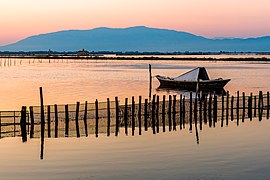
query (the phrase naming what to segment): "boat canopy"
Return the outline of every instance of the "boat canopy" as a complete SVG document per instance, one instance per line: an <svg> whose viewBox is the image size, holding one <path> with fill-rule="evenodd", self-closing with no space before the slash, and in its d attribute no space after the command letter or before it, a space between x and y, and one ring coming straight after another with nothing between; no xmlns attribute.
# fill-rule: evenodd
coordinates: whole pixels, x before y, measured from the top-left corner
<svg viewBox="0 0 270 180"><path fill-rule="evenodd" d="M181 75L177 77L173 78L174 80L181 81L198 81L198 79L201 80L209 80L209 77L205 68L203 67L198 67Z"/></svg>

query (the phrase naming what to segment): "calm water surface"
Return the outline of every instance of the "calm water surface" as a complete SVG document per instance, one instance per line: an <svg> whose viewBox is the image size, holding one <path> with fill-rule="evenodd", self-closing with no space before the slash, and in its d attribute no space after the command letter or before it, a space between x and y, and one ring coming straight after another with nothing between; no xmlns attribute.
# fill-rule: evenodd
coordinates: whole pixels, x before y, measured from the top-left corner
<svg viewBox="0 0 270 180"><path fill-rule="evenodd" d="M0 139L0 179L270 179L270 121L265 119L260 122L255 117L251 123L249 119L237 126L235 121L230 121L228 127L220 128L220 121L214 129L204 125L203 130L199 132L199 144L197 144L196 133L187 129L169 132L153 135L151 131L145 132L140 136L125 136L122 128L118 137L101 135L96 139L93 134L89 137L71 138L45 139L45 149L44 160L40 160L40 139L31 139L26 143L22 143L20 138L6 138ZM39 105L39 94L38 87L43 86L45 104L57 104L74 103L78 101L93 101L97 99L104 102L107 97L112 98L119 96L121 101L124 97L141 96L148 97L149 93L148 64L152 64L154 75L176 76L198 66L205 66L211 78L231 78L232 80L226 87L233 95L237 90L256 93L260 90L269 91L270 64L265 62L238 62L164 61L108 61L70 62L62 61L47 63L42 63L25 60L16 62L16 66L5 66L2 58L0 70L0 110L19 110L22 105ZM158 83L154 78L152 94L175 94L180 92L170 91L157 91Z"/></svg>
<svg viewBox="0 0 270 180"><path fill-rule="evenodd" d="M123 130L119 137L110 137L100 136L98 139L93 136L85 138L71 138L45 139L45 160L39 160L39 153L40 141L37 139L32 139L26 143L21 143L21 138L9 138L1 139L0 144L0 178L3 179L268 179L270 175L270 130L269 132L270 121L265 119L261 122L255 119L251 122L247 121L237 127L235 122L230 122L229 126L221 128L219 122L216 128L210 128L205 125L203 131L199 131L199 144L197 144L196 137L194 132L190 133L187 129L180 131L178 126L177 131L171 132L161 133L154 135L150 132L143 132L143 135L133 137L124 135Z"/></svg>
<svg viewBox="0 0 270 180"><path fill-rule="evenodd" d="M22 105L39 105L39 86L43 87L45 104L61 104L81 102L87 101L90 102L95 100L104 101L108 98L114 99L117 95L123 103L124 98L133 96L137 97L141 95L144 97L149 97L149 83L148 64L152 64L153 69L152 71L153 75L177 76L193 68L200 66L206 67L211 78L229 78L233 80L224 88L234 94L237 90L244 91L247 93L251 92L266 91L270 89L270 84L269 80L270 72L270 63L262 62L222 62L182 61L109 61L103 60L84 62L65 61L60 60L54 63L52 59L50 63L44 61L41 63L37 61L29 60L22 60L22 64L17 60L16 66L3 66L3 58L0 70L0 85L0 110L19 110ZM160 84L154 77L152 94L175 94L180 93L173 91L157 91L156 89Z"/></svg>

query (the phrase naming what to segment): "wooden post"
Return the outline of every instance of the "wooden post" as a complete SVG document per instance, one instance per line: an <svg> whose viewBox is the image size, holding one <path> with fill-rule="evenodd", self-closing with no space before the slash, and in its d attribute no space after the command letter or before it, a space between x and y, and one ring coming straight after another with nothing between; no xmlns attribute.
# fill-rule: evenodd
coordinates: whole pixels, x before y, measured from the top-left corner
<svg viewBox="0 0 270 180"><path fill-rule="evenodd" d="M222 99L222 103L221 101L222 105L221 103L222 108L221 117L221 127L223 127L224 117L224 95L222 92L222 98L221 96Z"/></svg>
<svg viewBox="0 0 270 180"><path fill-rule="evenodd" d="M166 97L167 96L163 95L162 109L162 118L163 132L167 131L166 130L165 125L165 109L166 101Z"/></svg>
<svg viewBox="0 0 270 180"><path fill-rule="evenodd" d="M207 96L204 101L204 124L207 124Z"/></svg>
<svg viewBox="0 0 270 180"><path fill-rule="evenodd" d="M98 136L98 132L99 118L98 109L99 111L98 106L98 101L96 98L95 105L95 113L96 121L96 125L95 132L97 138Z"/></svg>
<svg viewBox="0 0 270 180"><path fill-rule="evenodd" d="M110 136L110 115L111 117L110 108L110 100L111 99L107 98L107 136Z"/></svg>
<svg viewBox="0 0 270 180"><path fill-rule="evenodd" d="M270 107L269 98L270 100L269 95L269 90L267 93L267 119L269 119L269 111Z"/></svg>
<svg viewBox="0 0 270 180"><path fill-rule="evenodd" d="M54 105L55 117L55 138L58 138L58 111L57 104Z"/></svg>
<svg viewBox="0 0 270 180"><path fill-rule="evenodd" d="M198 119L197 114L198 116L197 109L198 109L197 105L198 101L197 103L198 100L197 95L196 95L194 103L194 121L197 126L197 119L198 121L197 117Z"/></svg>
<svg viewBox="0 0 270 180"><path fill-rule="evenodd" d="M43 159L44 149L44 144L45 124L44 108L43 98L43 94L42 87L40 87L40 95L41 111L41 148L40 159Z"/></svg>
<svg viewBox="0 0 270 180"><path fill-rule="evenodd" d="M171 130L172 123L171 120L171 111L172 101L172 97L173 96L169 95L169 101L168 114L169 130L170 132Z"/></svg>
<svg viewBox="0 0 270 180"><path fill-rule="evenodd" d="M239 106L240 102L239 95L239 91L237 91L237 105L236 109L237 113L237 125L239 125Z"/></svg>
<svg viewBox="0 0 270 180"><path fill-rule="evenodd" d="M155 111L155 105L156 107L155 103L156 99L155 100L156 96L157 95L153 95L152 104L152 126L153 134L155 134L155 114L156 116Z"/></svg>
<svg viewBox="0 0 270 180"><path fill-rule="evenodd" d="M189 121L190 127L189 129L191 132L192 128L192 92L190 92L190 104L189 102L190 106L189 112L190 110L189 117Z"/></svg>
<svg viewBox="0 0 270 180"><path fill-rule="evenodd" d="M173 95L173 130L176 131L176 95Z"/></svg>
<svg viewBox="0 0 270 180"><path fill-rule="evenodd" d="M217 105L218 107L217 100L217 96L215 93L214 98L214 125L217 121L217 116L218 108Z"/></svg>
<svg viewBox="0 0 270 180"><path fill-rule="evenodd" d="M16 137L16 123L15 110L13 113L13 128L14 126L13 131L13 136Z"/></svg>
<svg viewBox="0 0 270 180"><path fill-rule="evenodd" d="M133 95L132 97L132 136L134 136L135 128L135 100Z"/></svg>
<svg viewBox="0 0 270 180"><path fill-rule="evenodd" d="M202 130L202 118L203 120L202 113L202 107L203 103L202 105L203 102L202 97L202 93L200 93L200 96L199 109L200 123L200 130Z"/></svg>
<svg viewBox="0 0 270 180"><path fill-rule="evenodd" d="M227 92L226 105L226 126L228 126L229 118L229 95L230 97L228 90Z"/></svg>
<svg viewBox="0 0 270 180"><path fill-rule="evenodd" d="M69 135L69 113L68 104L66 104L65 107L65 137L68 137Z"/></svg>
<svg viewBox="0 0 270 180"><path fill-rule="evenodd" d="M76 128L76 132L78 139L80 137L79 122L79 113L80 109L79 111L80 106L80 102L77 102L76 107L76 113L75 120Z"/></svg>
<svg viewBox="0 0 270 180"><path fill-rule="evenodd" d="M44 131L40 133L42 134L41 135L45 136L44 135L45 128L44 125L45 127L45 122L44 109L43 98L43 94L42 87L40 87L40 96L41 110L41 131Z"/></svg>
<svg viewBox="0 0 270 180"><path fill-rule="evenodd" d="M85 132L85 136L88 137L88 131L87 118L87 114L88 110L86 109L88 109L87 104L88 106L88 102L86 100L85 102L84 116L84 122Z"/></svg>
<svg viewBox="0 0 270 180"><path fill-rule="evenodd" d="M27 137L26 122L26 106L22 106L21 113L21 117L20 124L21 130L22 142L27 142Z"/></svg>
<svg viewBox="0 0 270 180"><path fill-rule="evenodd" d="M144 113L144 123L145 131L148 131L148 125L147 121L148 115L148 107L147 109L148 105L148 99L145 99Z"/></svg>
<svg viewBox="0 0 270 180"><path fill-rule="evenodd" d="M244 122L245 116L245 107L246 109L245 104L245 92L243 92L242 95L242 105L243 103L242 107L243 105L242 114L242 122Z"/></svg>
<svg viewBox="0 0 270 180"><path fill-rule="evenodd" d="M118 97L115 97L115 103L116 109L115 107L116 113L116 125L115 136L118 136L119 126L119 110Z"/></svg>
<svg viewBox="0 0 270 180"><path fill-rule="evenodd" d="M182 94L180 94L180 102L179 106L180 118L180 130L182 130L183 116L183 105L182 98Z"/></svg>
<svg viewBox="0 0 270 180"><path fill-rule="evenodd" d="M186 113L185 102L185 95L183 98L183 128L185 128L185 117Z"/></svg>
<svg viewBox="0 0 270 180"><path fill-rule="evenodd" d="M51 136L51 120L50 113L51 113L50 109L50 105L48 105L47 108L47 116L48 130L48 138L52 137Z"/></svg>
<svg viewBox="0 0 270 180"><path fill-rule="evenodd" d="M125 102L124 113L124 118L125 130L125 134L128 135L128 111L127 113L128 109L128 98L125 98Z"/></svg>
<svg viewBox="0 0 270 180"><path fill-rule="evenodd" d="M263 106L263 93L261 90L259 93L259 102L258 107L259 121L263 120L262 119L263 111L264 104Z"/></svg>
<svg viewBox="0 0 270 180"><path fill-rule="evenodd" d="M261 107L262 97L262 91L259 91L258 104L258 114L260 114Z"/></svg>
<svg viewBox="0 0 270 180"><path fill-rule="evenodd" d="M209 123L209 127L212 127L212 96L211 92L209 98L208 111L208 115Z"/></svg>
<svg viewBox="0 0 270 180"><path fill-rule="evenodd" d="M255 94L254 99L254 117L258 116L256 115L257 107L257 98Z"/></svg>
<svg viewBox="0 0 270 180"><path fill-rule="evenodd" d="M141 119L142 103L142 96L139 96L139 100L138 115L139 129L139 135L143 134L142 133L142 128L141 130L142 126Z"/></svg>
<svg viewBox="0 0 270 180"><path fill-rule="evenodd" d="M234 119L234 112L233 114L234 110L233 112L234 108L234 96L232 96L231 99L231 121L235 120Z"/></svg>
<svg viewBox="0 0 270 180"><path fill-rule="evenodd" d="M33 138L34 136L34 114L33 107L31 106L29 107L30 111L30 119L31 123L30 134L30 138Z"/></svg>
<svg viewBox="0 0 270 180"><path fill-rule="evenodd" d="M248 98L248 116L250 119L251 122L252 120L252 92L251 94Z"/></svg>
<svg viewBox="0 0 270 180"><path fill-rule="evenodd" d="M156 105L156 130L158 134L159 132L159 96L157 96Z"/></svg>
<svg viewBox="0 0 270 180"><path fill-rule="evenodd" d="M152 73L151 69L152 71L151 64L149 64L149 102L151 99L152 93L151 95L152 89Z"/></svg>

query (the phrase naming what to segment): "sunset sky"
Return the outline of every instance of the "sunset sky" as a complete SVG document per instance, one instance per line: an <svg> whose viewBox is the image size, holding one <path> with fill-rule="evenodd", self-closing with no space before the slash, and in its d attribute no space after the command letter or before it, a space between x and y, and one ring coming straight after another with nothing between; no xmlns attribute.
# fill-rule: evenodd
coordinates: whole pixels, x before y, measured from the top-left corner
<svg viewBox="0 0 270 180"><path fill-rule="evenodd" d="M207 37L254 37L270 35L270 0L171 0L0 0L0 45L12 43L29 36L39 34L62 30L77 29L89 29L99 27L118 27L145 26L170 29L188 32Z"/></svg>

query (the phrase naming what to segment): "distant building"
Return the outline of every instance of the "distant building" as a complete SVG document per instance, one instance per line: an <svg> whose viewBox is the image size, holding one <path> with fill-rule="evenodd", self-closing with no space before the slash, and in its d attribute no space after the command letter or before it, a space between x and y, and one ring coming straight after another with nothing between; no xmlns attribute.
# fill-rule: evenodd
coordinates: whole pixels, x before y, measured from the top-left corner
<svg viewBox="0 0 270 180"><path fill-rule="evenodd" d="M77 53L77 56L89 56L90 53L88 53L90 52L84 49L83 49L81 51L80 49Z"/></svg>

